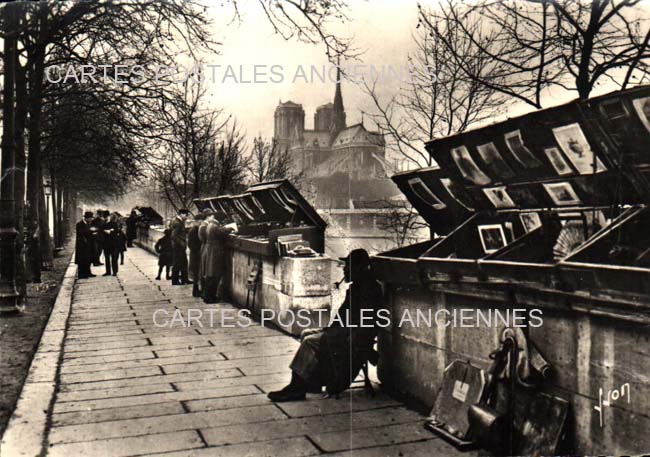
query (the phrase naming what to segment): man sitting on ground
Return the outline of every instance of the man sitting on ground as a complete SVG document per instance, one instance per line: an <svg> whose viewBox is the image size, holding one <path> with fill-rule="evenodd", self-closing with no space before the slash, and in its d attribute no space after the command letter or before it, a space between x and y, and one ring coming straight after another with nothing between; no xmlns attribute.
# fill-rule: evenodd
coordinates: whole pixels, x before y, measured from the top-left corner
<svg viewBox="0 0 650 457"><path fill-rule="evenodd" d="M364 363L375 355L373 346L376 335L376 313L382 301L381 287L371 274L368 252L362 249L355 249L344 259L345 280L351 282L344 301L327 328L303 331L301 344L291 364L292 376L290 384L281 390L269 393L268 397L273 401L278 402L304 400L306 392L320 392L325 385L329 395L335 395L347 389L358 374Z"/></svg>

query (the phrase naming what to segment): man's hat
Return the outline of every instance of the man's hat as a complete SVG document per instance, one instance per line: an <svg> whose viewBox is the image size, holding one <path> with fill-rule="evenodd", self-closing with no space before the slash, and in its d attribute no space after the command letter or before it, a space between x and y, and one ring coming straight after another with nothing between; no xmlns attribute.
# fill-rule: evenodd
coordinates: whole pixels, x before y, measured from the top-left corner
<svg viewBox="0 0 650 457"><path fill-rule="evenodd" d="M362 249L355 249L349 252L348 256L339 258L342 262L347 262L351 265L367 265L371 262L368 254L366 250Z"/></svg>
<svg viewBox="0 0 650 457"><path fill-rule="evenodd" d="M83 215L84 218L93 218L94 216L93 212L91 211L85 211Z"/></svg>
<svg viewBox="0 0 650 457"><path fill-rule="evenodd" d="M186 208L181 208L178 210L178 214L189 214L189 210Z"/></svg>

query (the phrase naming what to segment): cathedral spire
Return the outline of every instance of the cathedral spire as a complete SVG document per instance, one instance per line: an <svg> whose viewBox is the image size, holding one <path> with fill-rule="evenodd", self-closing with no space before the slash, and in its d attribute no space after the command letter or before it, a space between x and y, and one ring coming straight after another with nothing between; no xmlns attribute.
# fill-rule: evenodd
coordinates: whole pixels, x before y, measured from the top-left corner
<svg viewBox="0 0 650 457"><path fill-rule="evenodd" d="M344 110L341 87L342 76L340 64L340 60L337 59L337 73L335 94L334 98L333 107L333 119L332 124L333 134L336 134L342 130L346 127L346 115Z"/></svg>

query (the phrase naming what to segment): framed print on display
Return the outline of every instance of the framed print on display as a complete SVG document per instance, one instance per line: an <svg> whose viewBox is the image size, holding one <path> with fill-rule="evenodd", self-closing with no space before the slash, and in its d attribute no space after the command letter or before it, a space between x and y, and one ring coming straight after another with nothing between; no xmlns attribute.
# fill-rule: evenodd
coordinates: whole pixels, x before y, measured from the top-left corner
<svg viewBox="0 0 650 457"><path fill-rule="evenodd" d="M542 223L539 214L535 212L531 212L525 213L520 214L519 218L526 232L528 233L542 226Z"/></svg>
<svg viewBox="0 0 650 457"><path fill-rule="evenodd" d="M480 169L473 159L465 146L461 146L451 150L451 156L463 177L477 185L486 185L491 183L491 179Z"/></svg>
<svg viewBox="0 0 650 457"><path fill-rule="evenodd" d="M488 198L495 208L511 208L516 206L514 202L508 194L505 186L498 186L500 187L489 188L483 189L483 191L487 198Z"/></svg>
<svg viewBox="0 0 650 457"><path fill-rule="evenodd" d="M558 174L559 175L564 175L571 174L573 170L571 168L567 163L559 149L555 147L544 149L544 151L547 157Z"/></svg>
<svg viewBox="0 0 650 457"><path fill-rule="evenodd" d="M592 150L579 124L575 123L560 127L554 128L553 133L558 144L564 153L581 175L582 174L598 173L608 170Z"/></svg>
<svg viewBox="0 0 650 457"><path fill-rule="evenodd" d="M554 203L559 206L577 205L581 203L581 201L577 195L569 182L562 182L558 183L552 183L542 184Z"/></svg>
<svg viewBox="0 0 650 457"><path fill-rule="evenodd" d="M541 163L524 144L520 129L505 134L504 137L505 142L513 156L520 164L526 168L532 168L540 166Z"/></svg>
<svg viewBox="0 0 650 457"><path fill-rule="evenodd" d="M506 246L506 239L502 224L489 224L487 225L481 225L477 227L478 229L480 239L483 249L486 254L491 254Z"/></svg>
<svg viewBox="0 0 650 457"><path fill-rule="evenodd" d="M279 194L278 189L271 189L270 193L274 201L280 206L290 213L294 213L295 211L282 197L280 193Z"/></svg>

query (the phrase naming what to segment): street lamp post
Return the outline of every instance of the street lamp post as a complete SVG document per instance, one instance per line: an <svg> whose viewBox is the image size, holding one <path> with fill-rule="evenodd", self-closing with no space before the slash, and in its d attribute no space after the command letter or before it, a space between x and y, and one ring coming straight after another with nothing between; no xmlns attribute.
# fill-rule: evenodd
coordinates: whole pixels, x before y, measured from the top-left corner
<svg viewBox="0 0 650 457"><path fill-rule="evenodd" d="M4 42L3 111L3 130L0 145L1 149L0 192L0 312L12 312L20 309L20 297L15 286L15 249L16 243L14 190L15 154L14 132L15 128L14 115L14 93L16 48L15 5L7 2L4 7L3 12L5 38Z"/></svg>
<svg viewBox="0 0 650 457"><path fill-rule="evenodd" d="M50 228L50 218L53 213L54 206L52 200L52 190L53 188L51 179L43 177L43 187L45 198L45 211L46 225ZM52 226L53 240L56 247L57 242L56 237L56 225L54 221L53 222Z"/></svg>
<svg viewBox="0 0 650 457"><path fill-rule="evenodd" d="M45 207L46 214L46 218L48 222L48 226L49 224L50 210L50 198L52 194L52 184L50 179L48 178L44 178L43 186L45 198L46 208Z"/></svg>

